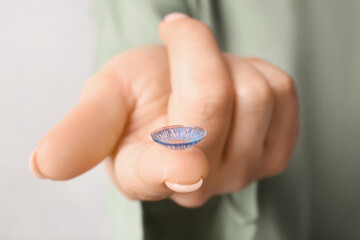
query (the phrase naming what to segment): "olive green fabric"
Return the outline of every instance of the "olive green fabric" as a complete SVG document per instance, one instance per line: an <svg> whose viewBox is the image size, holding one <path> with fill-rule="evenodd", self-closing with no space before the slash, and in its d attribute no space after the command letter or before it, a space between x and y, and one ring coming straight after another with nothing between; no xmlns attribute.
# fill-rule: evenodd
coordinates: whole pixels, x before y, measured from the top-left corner
<svg viewBox="0 0 360 240"><path fill-rule="evenodd" d="M126 49L146 44L162 44L157 32L157 26L163 17L168 13L176 11L184 12L207 23L213 30L222 50L241 56L254 56L266 59L290 73L295 78L301 105L301 134L295 153L287 171L278 177L262 180L259 185L259 193L256 182L240 192L216 197L199 209L184 209L168 200L157 202L132 202L125 199L119 194L112 194L109 211L114 221L115 239L208 239L243 239L271 240L290 239L360 239L360 229L357 225L360 221L360 178L358 173L360 169L360 46L360 1L342 0L275 0L271 1L255 0L190 0L186 1L174 0L96 0L94 11L97 18L97 67L101 66L113 56Z"/></svg>

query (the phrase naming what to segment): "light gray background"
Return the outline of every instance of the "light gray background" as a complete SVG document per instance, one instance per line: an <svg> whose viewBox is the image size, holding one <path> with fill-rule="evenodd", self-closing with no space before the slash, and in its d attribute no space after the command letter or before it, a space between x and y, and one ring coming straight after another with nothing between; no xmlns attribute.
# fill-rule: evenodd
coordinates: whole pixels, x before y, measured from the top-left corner
<svg viewBox="0 0 360 240"><path fill-rule="evenodd" d="M91 1L85 0L0 0L0 176L0 239L109 239L111 234L106 206L109 183L103 165L99 166L82 176L67 182L57 182L36 179L28 169L28 157L41 138L76 102L83 84L93 71L93 57L94 41L93 20L91 14Z"/></svg>

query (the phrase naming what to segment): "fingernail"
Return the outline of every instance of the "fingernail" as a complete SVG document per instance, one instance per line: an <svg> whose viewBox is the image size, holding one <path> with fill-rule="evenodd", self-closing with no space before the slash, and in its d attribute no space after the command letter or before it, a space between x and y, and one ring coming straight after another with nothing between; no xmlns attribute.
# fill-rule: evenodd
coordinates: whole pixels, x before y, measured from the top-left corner
<svg viewBox="0 0 360 240"><path fill-rule="evenodd" d="M164 19L165 22L171 22L181 19L188 18L189 16L183 13L179 12L173 12L175 13L171 13L165 16Z"/></svg>
<svg viewBox="0 0 360 240"><path fill-rule="evenodd" d="M172 183L168 181L165 181L165 185L170 189L176 192L182 193L186 193L195 191L199 189L202 185L203 184L203 180L201 177L200 179L197 183L189 185L184 185L180 184Z"/></svg>
<svg viewBox="0 0 360 240"><path fill-rule="evenodd" d="M44 179L45 178L40 172L37 166L36 159L37 149L35 149L32 153L29 158L29 165L32 172L36 177L40 179Z"/></svg>

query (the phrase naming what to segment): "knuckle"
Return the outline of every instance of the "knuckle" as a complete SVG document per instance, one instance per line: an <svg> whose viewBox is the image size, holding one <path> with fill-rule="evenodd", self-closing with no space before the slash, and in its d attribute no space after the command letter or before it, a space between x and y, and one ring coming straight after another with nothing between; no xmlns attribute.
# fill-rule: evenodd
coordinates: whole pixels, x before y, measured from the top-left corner
<svg viewBox="0 0 360 240"><path fill-rule="evenodd" d="M197 91L195 92L189 91L181 96L181 100L188 109L195 114L196 114L205 118L211 119L213 117L222 116L228 110L232 103L232 95L224 91L220 91L216 88L210 88L205 91Z"/></svg>
<svg viewBox="0 0 360 240"><path fill-rule="evenodd" d="M252 57L251 56L248 60L259 67L269 74L267 74L268 77L267 82L268 80L272 88L275 92L277 94L288 96L296 96L296 93L295 84L291 76L285 72L278 68L272 65L264 60Z"/></svg>
<svg viewBox="0 0 360 240"><path fill-rule="evenodd" d="M273 83L273 87L275 91L282 95L291 95L295 94L295 85L293 80L292 77L284 72L283 72L279 74L279 75Z"/></svg>
<svg viewBox="0 0 360 240"><path fill-rule="evenodd" d="M224 107L231 103L224 97L214 98L216 97L206 97L202 96L197 99L197 100L193 101L189 101L189 105L188 105L190 109L194 109L194 111L191 111L203 117L203 118L210 119L215 118L213 117L223 116L225 108L226 109L228 108Z"/></svg>
<svg viewBox="0 0 360 240"><path fill-rule="evenodd" d="M263 106L267 105L273 101L273 93L270 88L264 80L256 77L244 84L241 84L237 87L236 92L241 102L246 102L252 104L256 106Z"/></svg>

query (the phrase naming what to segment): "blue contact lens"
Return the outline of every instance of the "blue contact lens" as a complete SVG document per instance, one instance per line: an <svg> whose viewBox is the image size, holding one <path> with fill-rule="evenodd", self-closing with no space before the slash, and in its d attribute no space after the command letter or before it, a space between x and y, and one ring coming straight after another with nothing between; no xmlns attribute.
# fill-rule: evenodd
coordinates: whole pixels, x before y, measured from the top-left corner
<svg viewBox="0 0 360 240"><path fill-rule="evenodd" d="M171 149L178 150L190 148L201 141L206 135L206 130L202 128L193 126L171 125L173 126L168 126L152 131L150 135L154 141L166 147Z"/></svg>

